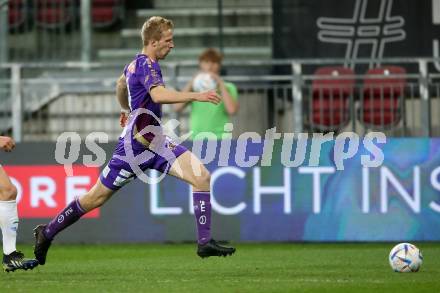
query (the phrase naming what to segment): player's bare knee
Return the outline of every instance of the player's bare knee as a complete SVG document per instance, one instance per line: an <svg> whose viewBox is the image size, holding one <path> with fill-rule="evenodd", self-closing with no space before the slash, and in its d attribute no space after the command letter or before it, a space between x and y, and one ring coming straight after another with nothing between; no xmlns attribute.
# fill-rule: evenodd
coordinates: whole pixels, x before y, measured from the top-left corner
<svg viewBox="0 0 440 293"><path fill-rule="evenodd" d="M0 188L0 200L3 201L8 201L15 200L17 197L17 190L15 186L13 185L9 185Z"/></svg>

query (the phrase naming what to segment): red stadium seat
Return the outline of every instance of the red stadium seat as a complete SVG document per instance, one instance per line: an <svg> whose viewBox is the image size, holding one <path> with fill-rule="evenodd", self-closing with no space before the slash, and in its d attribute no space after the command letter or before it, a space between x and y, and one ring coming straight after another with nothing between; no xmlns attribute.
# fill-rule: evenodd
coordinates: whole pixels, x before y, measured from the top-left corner
<svg viewBox="0 0 440 293"><path fill-rule="evenodd" d="M360 103L360 122L369 128L373 128L386 129L396 125L401 121L402 117L403 97L406 84L405 69L398 66L387 66L368 70L365 76L363 90Z"/></svg>
<svg viewBox="0 0 440 293"><path fill-rule="evenodd" d="M92 0L92 6L91 10L93 27L98 28L106 28L110 27L115 24L121 19L123 6L121 0Z"/></svg>
<svg viewBox="0 0 440 293"><path fill-rule="evenodd" d="M349 102L351 94L353 96L354 81L355 83L354 73L351 69L343 67L322 67L315 71L314 77L315 77L312 83L312 99L310 100L309 109L310 110L309 121L312 128L324 131L336 131L341 129L349 122L350 116Z"/></svg>
<svg viewBox="0 0 440 293"><path fill-rule="evenodd" d="M71 24L74 18L74 0L37 0L36 9L36 21L38 26L45 28L53 29L64 28Z"/></svg>
<svg viewBox="0 0 440 293"><path fill-rule="evenodd" d="M14 30L20 28L25 24L27 13L26 14L27 9L26 5L23 0L12 0L7 4L9 4L8 9L8 16L9 28L10 30Z"/></svg>

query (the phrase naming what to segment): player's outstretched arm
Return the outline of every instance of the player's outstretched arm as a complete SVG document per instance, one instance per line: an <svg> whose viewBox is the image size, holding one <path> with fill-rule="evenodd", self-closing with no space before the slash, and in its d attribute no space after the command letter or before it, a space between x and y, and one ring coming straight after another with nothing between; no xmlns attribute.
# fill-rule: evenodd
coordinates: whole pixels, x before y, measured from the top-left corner
<svg viewBox="0 0 440 293"><path fill-rule="evenodd" d="M219 104L221 101L221 97L214 91L208 91L199 93L193 92L181 92L169 89L162 86L156 86L150 90L150 94L152 98L155 103L167 104L182 103L197 101L202 102L207 102L215 104Z"/></svg>
<svg viewBox="0 0 440 293"><path fill-rule="evenodd" d="M2 149L6 151L6 152L10 152L15 147L15 143L13 139L9 137L1 136L0 137L0 149Z"/></svg>

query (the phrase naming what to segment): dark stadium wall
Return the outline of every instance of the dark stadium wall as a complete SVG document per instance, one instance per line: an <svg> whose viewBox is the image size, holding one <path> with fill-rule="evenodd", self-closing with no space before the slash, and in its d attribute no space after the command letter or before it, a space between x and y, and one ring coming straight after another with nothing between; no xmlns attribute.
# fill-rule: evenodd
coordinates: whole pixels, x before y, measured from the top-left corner
<svg viewBox="0 0 440 293"><path fill-rule="evenodd" d="M273 58L344 58L349 55L354 58L387 57L430 56L434 54L435 41L440 34L440 2L436 0L413 1L401 0L278 0L273 2L273 24L274 28L273 41ZM384 48L383 52L379 49L382 44ZM358 50L354 49L358 44Z"/></svg>
<svg viewBox="0 0 440 293"><path fill-rule="evenodd" d="M134 10L139 9L150 9L154 7L154 1L152 0L144 0L138 1L140 0L134 0L136 1L130 0L132 1L125 1L124 4L126 9Z"/></svg>
<svg viewBox="0 0 440 293"><path fill-rule="evenodd" d="M291 159L282 154L284 148L280 142L275 143L270 166L260 160L245 167L237 160L238 145L233 141L228 163L219 164L218 153L207 166L212 175L213 236L221 240L269 242L287 241L440 241L440 166L440 139L424 139L388 139L387 144L379 145L385 157L380 167L363 168L362 157L372 155L362 144L357 153L343 162L344 170L338 170L334 142L323 143L317 165L311 162L310 148L306 151L304 163L298 168L287 167ZM122 188L107 204L82 219L76 224L60 234L56 241L64 243L178 242L194 241L196 232L192 208L191 191L187 185L170 176L156 186L136 180ZM20 242L33 243L32 229L38 224L47 222L53 217L74 197L82 194L92 186L97 179L101 167L83 165L89 160L98 159L94 151L90 151L82 142L79 154L74 153L72 169L66 168L55 160L55 143L20 143L12 154L0 153L0 160L19 190ZM243 159L248 163L255 158L262 158L263 144L249 142ZM114 144L99 144L108 156L113 152ZM295 140L292 145L292 150L297 149Z"/></svg>

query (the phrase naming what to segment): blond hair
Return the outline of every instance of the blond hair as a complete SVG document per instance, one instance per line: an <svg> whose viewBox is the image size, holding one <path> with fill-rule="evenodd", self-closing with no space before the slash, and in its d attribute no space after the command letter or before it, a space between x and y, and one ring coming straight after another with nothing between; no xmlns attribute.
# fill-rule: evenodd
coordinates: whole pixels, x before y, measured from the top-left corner
<svg viewBox="0 0 440 293"><path fill-rule="evenodd" d="M144 47L145 46L147 46L150 41L153 40L159 41L162 36L162 33L167 30L172 29L173 29L174 25L172 21L162 17L158 16L151 16L143 25L141 31L141 35Z"/></svg>

